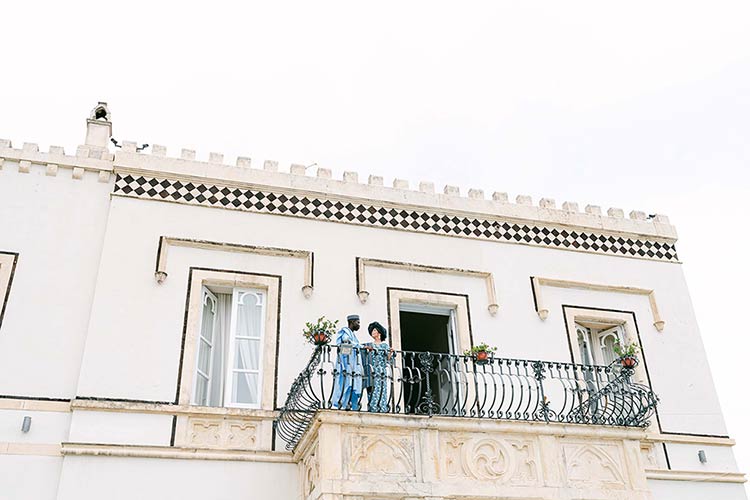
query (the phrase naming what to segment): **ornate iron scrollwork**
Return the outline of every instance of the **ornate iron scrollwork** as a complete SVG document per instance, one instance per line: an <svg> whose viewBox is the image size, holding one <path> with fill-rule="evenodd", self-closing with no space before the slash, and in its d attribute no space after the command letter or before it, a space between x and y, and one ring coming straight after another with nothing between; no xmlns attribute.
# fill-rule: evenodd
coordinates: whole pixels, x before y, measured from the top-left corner
<svg viewBox="0 0 750 500"><path fill-rule="evenodd" d="M417 412L420 414L433 415L439 413L440 407L439 403L434 399L432 390L426 391L417 407Z"/></svg>
<svg viewBox="0 0 750 500"><path fill-rule="evenodd" d="M349 365L343 366L338 346L325 345L316 348L308 364L291 385L286 401L274 425L277 435L287 443L287 449L293 450L311 423L316 411L341 408L350 411L385 411L397 414L416 414L635 427L647 427L658 403L658 398L649 387L632 382L633 367L580 365L571 363L494 358L484 365L477 365L470 357L440 353L393 351L378 353L348 354ZM378 385L377 405L370 404L368 392L362 389ZM380 356L376 373L373 362L376 355ZM334 394L342 394L336 402L332 401Z"/></svg>
<svg viewBox="0 0 750 500"><path fill-rule="evenodd" d="M418 352L418 358L420 362L421 368L426 372L431 374L434 370L434 354L427 352Z"/></svg>

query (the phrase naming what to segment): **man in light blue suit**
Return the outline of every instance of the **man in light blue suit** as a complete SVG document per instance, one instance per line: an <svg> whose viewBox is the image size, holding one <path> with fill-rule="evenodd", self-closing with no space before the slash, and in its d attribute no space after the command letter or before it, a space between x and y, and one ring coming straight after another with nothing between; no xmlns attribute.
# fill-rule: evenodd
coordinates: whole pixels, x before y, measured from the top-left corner
<svg viewBox="0 0 750 500"><path fill-rule="evenodd" d="M341 329L338 333L335 340L338 351L336 366L335 384L331 402L331 407L335 409L350 409L358 411L360 407L363 377L363 368L360 353L360 343L355 333L360 327L360 317L356 315L348 315L347 320L348 326Z"/></svg>

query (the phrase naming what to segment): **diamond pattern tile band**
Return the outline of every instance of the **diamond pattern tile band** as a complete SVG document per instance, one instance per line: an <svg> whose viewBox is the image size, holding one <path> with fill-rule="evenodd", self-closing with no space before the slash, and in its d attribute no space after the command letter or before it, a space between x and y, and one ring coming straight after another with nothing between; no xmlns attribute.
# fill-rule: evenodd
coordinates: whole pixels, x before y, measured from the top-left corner
<svg viewBox="0 0 750 500"><path fill-rule="evenodd" d="M678 261L674 244L655 240L639 239L539 225L533 225L493 219L459 216L435 212L398 209L367 203L355 203L337 200L321 196L301 196L194 182L126 174L117 174L114 190L114 194L147 199L152 199L270 214L283 215L434 234L447 235L591 252L603 254L644 258L665 261Z"/></svg>

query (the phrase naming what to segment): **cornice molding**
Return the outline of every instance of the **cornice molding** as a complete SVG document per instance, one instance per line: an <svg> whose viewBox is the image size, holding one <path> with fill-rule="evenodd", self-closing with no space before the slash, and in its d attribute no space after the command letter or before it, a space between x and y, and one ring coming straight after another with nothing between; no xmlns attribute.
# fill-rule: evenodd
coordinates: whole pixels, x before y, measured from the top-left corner
<svg viewBox="0 0 750 500"><path fill-rule="evenodd" d="M89 400L73 399L70 404L70 410L95 411L130 413L161 414L195 416L217 416L238 417L261 420L277 418L278 412L266 410L222 407L209 407L190 405L177 405L165 403L156 403L125 401L95 400Z"/></svg>
<svg viewBox="0 0 750 500"><path fill-rule="evenodd" d="M70 402L22 399L0 398L0 410L21 410L34 411L57 412L61 412L66 413L71 411L71 407Z"/></svg>
<svg viewBox="0 0 750 500"><path fill-rule="evenodd" d="M688 444L699 444L717 446L733 447L737 442L733 439L728 437L708 436L703 436L687 434L675 434L671 433L667 434L662 433L652 434L654 435L648 434L647 441L658 443L665 442L665 443Z"/></svg>
<svg viewBox="0 0 750 500"><path fill-rule="evenodd" d="M0 455L20 455L43 456L61 456L61 444L34 443L14 442L0 442Z"/></svg>
<svg viewBox="0 0 750 500"><path fill-rule="evenodd" d="M746 482L745 474L738 472L722 472L700 471L666 470L646 469L646 479L659 480L699 482L742 483Z"/></svg>
<svg viewBox="0 0 750 500"><path fill-rule="evenodd" d="M64 442L61 446L61 455L66 456L99 456L141 458L210 460L254 462L279 463L294 463L292 453L271 451L250 451L160 446L128 445L119 445L99 443L82 443Z"/></svg>
<svg viewBox="0 0 750 500"><path fill-rule="evenodd" d="M566 280L531 276L532 290L536 311L541 320L546 320L549 314L549 310L544 303L542 295L542 286L552 287L627 294L634 295L642 295L648 298L652 314L654 327L660 332L664 330L665 322L659 313L654 290L629 286L610 285Z"/></svg>
<svg viewBox="0 0 750 500"><path fill-rule="evenodd" d="M160 236L158 245L155 272L155 279L161 285L167 278L167 259L169 246L176 246L209 250L252 254L277 257L286 257L303 259L305 265L303 285L301 291L306 298L310 298L313 292L314 280L314 255L313 251L273 247L257 246L227 242Z"/></svg>
<svg viewBox="0 0 750 500"><path fill-rule="evenodd" d="M355 259L356 271L357 294L362 304L367 302L370 294L367 290L365 272L366 267L371 267L415 272L430 273L477 278L483 279L486 287L488 303L487 309L493 317L497 314L499 307L497 302L494 279L492 273L484 271L471 270L449 267L445 267L430 265L357 257Z"/></svg>

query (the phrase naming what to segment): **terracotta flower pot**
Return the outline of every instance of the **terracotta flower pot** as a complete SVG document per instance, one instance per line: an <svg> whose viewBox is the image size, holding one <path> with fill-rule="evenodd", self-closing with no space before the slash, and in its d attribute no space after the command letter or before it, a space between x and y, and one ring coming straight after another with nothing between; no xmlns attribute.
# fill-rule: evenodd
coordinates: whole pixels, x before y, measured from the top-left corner
<svg viewBox="0 0 750 500"><path fill-rule="evenodd" d="M478 364L486 364L489 360L489 355L487 351L479 351L475 353L475 359Z"/></svg>
<svg viewBox="0 0 750 500"><path fill-rule="evenodd" d="M315 333L314 333L312 338L313 342L316 346L320 346L328 344L329 340L329 338L326 334L325 332L317 332Z"/></svg>
<svg viewBox="0 0 750 500"><path fill-rule="evenodd" d="M621 363L624 368L633 368L636 364L636 358L631 356L626 356L622 358L621 359Z"/></svg>

